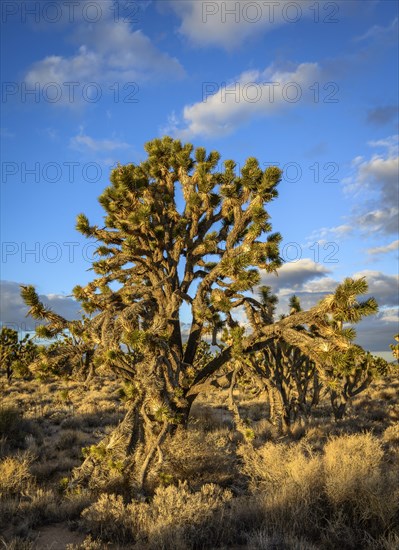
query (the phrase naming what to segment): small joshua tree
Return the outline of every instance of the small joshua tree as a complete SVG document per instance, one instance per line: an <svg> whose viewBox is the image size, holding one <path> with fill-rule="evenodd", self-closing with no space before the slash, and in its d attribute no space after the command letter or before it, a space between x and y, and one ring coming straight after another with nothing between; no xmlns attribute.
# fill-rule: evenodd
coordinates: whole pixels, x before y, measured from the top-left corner
<svg viewBox="0 0 399 550"><path fill-rule="evenodd" d="M0 334L0 366L5 369L8 382L10 382L15 371L22 376L29 374L29 366L34 361L38 354L39 348L30 338L27 333L20 341L17 330L7 327L2 327Z"/></svg>
<svg viewBox="0 0 399 550"><path fill-rule="evenodd" d="M329 394L334 415L337 420L343 417L349 400L366 389L375 377L386 372L387 362L366 352L360 346L351 344L356 334L353 328L342 329L344 321L357 322L363 317L376 312L376 302L372 299L353 303L348 309L348 296L353 292L364 294L367 290L367 284L364 279L352 280L346 279L337 289L334 295L328 297L321 303L328 304L328 312L325 316L325 340L324 345L325 351L313 357L300 343L303 338L316 341L320 335L318 326L310 324L299 324L295 326L297 342L292 338L287 342L285 331L252 357L246 360L245 367L255 378L256 384L266 390L270 412L270 420L280 432L285 431L299 418L306 419L310 416L312 409L318 405L321 392ZM268 313L264 319L265 323L273 324L277 297L270 292L270 287L261 287L261 301ZM346 335L348 347L335 354L329 340L327 326L330 326L331 335L338 332ZM302 311L300 300L294 294L289 301L289 316L294 316ZM325 357L330 348L333 353L332 358ZM281 319L288 319L284 314Z"/></svg>
<svg viewBox="0 0 399 550"><path fill-rule="evenodd" d="M390 344L390 347L392 351L392 353L396 360L399 361L399 334L398 334L394 336L394 340L395 339L397 343L395 344Z"/></svg>
<svg viewBox="0 0 399 550"><path fill-rule="evenodd" d="M69 321L51 310L41 302L33 286L27 286L21 285L21 295L25 303L29 308L29 314L37 320L48 321L48 325L37 325L36 330L37 336L44 339L55 340L48 346L42 348L32 365L32 369L42 373L73 375L83 380L87 383L93 374L94 370L94 354L96 341L90 328L90 319L84 315L80 320Z"/></svg>

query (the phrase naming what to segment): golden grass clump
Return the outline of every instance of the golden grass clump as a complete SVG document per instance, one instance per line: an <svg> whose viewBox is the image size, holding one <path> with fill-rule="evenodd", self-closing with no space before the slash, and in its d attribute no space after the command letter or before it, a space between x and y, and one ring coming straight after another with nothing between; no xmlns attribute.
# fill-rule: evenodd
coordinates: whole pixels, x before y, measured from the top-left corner
<svg viewBox="0 0 399 550"><path fill-rule="evenodd" d="M30 467L34 458L28 454L24 454L17 457L7 457L0 461L0 498L11 496L18 495L27 490L33 482L33 477L30 471Z"/></svg>
<svg viewBox="0 0 399 550"><path fill-rule="evenodd" d="M191 427L186 431L181 431L168 440L164 451L165 461L162 467L162 471L157 471L157 483L169 480L174 482L187 480L192 488L199 488L205 483L215 483L223 486L232 482L237 475L235 449L230 437L231 432L225 428L217 430L205 431L197 427Z"/></svg>
<svg viewBox="0 0 399 550"><path fill-rule="evenodd" d="M309 448L301 444L289 444L268 442L258 449L254 449L246 445L241 447L239 451L243 459L243 472L249 478L251 491L260 498L266 521L279 527L280 531L294 534L306 532L310 534L314 531L319 513L323 505L323 476L322 463L319 456L314 455Z"/></svg>
<svg viewBox="0 0 399 550"><path fill-rule="evenodd" d="M212 537L211 532L216 528L216 524L212 521L214 512L232 498L232 493L213 484L206 484L199 491L191 492L185 482L177 486L159 487L156 491L152 501L148 503L135 501L125 505L122 496L113 494L102 494L99 499L82 513L86 525L90 530L91 534L98 535L101 539L122 543L130 543L148 540L149 547L159 549L182 550L193 547L194 540L200 537L205 538Z"/></svg>
<svg viewBox="0 0 399 550"><path fill-rule="evenodd" d="M382 459L384 454L379 441L370 434L345 435L331 439L326 445L324 451L324 460L326 479L326 490L331 502L336 503L351 501L356 502L360 491L368 493L375 492L380 481Z"/></svg>
<svg viewBox="0 0 399 550"><path fill-rule="evenodd" d="M325 490L329 500L335 507L344 507L348 510L361 522L371 521L380 523L384 528L388 528L391 521L399 511L399 467L388 469L384 461L384 452L380 441L370 433L365 434L345 435L332 439L326 444L324 452Z"/></svg>
<svg viewBox="0 0 399 550"><path fill-rule="evenodd" d="M82 512L82 517L92 533L106 540L112 540L116 542L122 542L129 538L131 531L131 522L125 505L122 496L113 494L102 493L96 502Z"/></svg>

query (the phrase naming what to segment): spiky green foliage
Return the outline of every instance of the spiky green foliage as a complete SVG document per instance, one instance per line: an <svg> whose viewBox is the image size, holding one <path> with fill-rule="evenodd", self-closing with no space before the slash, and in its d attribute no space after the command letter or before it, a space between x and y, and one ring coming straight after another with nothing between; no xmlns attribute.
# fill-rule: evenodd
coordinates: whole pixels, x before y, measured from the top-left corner
<svg viewBox="0 0 399 550"><path fill-rule="evenodd" d="M332 369L328 369L323 373L325 382L330 392L330 398L334 416L336 420L340 420L344 416L348 402L354 397L366 389L374 379L378 378L387 374L389 365L383 358L374 356L357 345L353 345L341 356L341 362Z"/></svg>
<svg viewBox="0 0 399 550"><path fill-rule="evenodd" d="M399 334L398 334L394 336L394 338L398 343L394 344L390 344L390 348L392 351L393 356L397 359L395 360L399 360L399 338Z"/></svg>
<svg viewBox="0 0 399 550"><path fill-rule="evenodd" d="M14 372L15 372L21 376L29 375L29 366L35 359L39 352L39 347L30 339L29 335L25 335L20 341L19 339L18 332L8 327L2 327L0 334L0 366L5 369L8 380L10 381Z"/></svg>
<svg viewBox="0 0 399 550"><path fill-rule="evenodd" d="M288 323L293 318L300 320L298 324L288 327L273 338L263 350L254 355L250 361L244 361L241 371L249 367L256 380L257 387L263 386L267 392L271 421L281 430L285 429L300 416L307 418L314 407L318 404L321 392L329 393L334 414L338 419L343 416L348 401L366 388L376 376L383 374L387 364L384 360L374 357L358 346L351 344L357 334L352 326L343 328L343 322L351 321L356 322L364 316L376 312L377 308L374 299L359 301L357 293L367 293L367 284L364 279L354 281L348 279L338 286L334 295L328 296L309 312L303 311L298 297L294 295L289 299L289 316L283 315L280 324ZM270 287L261 290L261 299L263 308L272 314L263 316L264 324L273 324L277 297L270 292ZM314 317L310 322L309 313Z"/></svg>
<svg viewBox="0 0 399 550"><path fill-rule="evenodd" d="M280 235L273 232L266 206L276 197L282 171L273 166L262 171L256 158L249 158L238 174L233 160L225 161L221 170L217 168L220 154L166 137L146 143L147 159L138 165L116 166L111 175L111 184L98 199L106 212L102 225L92 225L84 214L78 215L77 230L98 242L97 259L92 265L96 278L85 287L75 286L74 295L91 317L84 331L93 346L94 363L101 363L133 384L137 392L129 402L131 409L108 443L120 458L122 451L134 454L132 479L141 487L150 463L168 432L187 420L191 404L199 393L207 388L215 375L232 361L236 364L243 357L261 350L283 335L286 343L316 361L325 356L328 364L334 364L334 355L348 347L348 339L340 326L331 324L331 316L342 321L356 321L373 310L373 303L362 307L356 300L356 294L364 292L365 284L348 279L333 297L305 313L298 310L276 323L272 322L275 302L266 287L261 288L264 304L250 292L261 282L261 271L274 272L282 265L279 251ZM25 290L24 298L32 315L49 320L48 331L59 330L63 321L41 305L30 290ZM212 342L221 349L215 356L205 353L201 344L205 335L212 335ZM183 306L190 321L186 337L182 334L180 318ZM297 330L302 325L312 326L312 330Z"/></svg>
<svg viewBox="0 0 399 550"><path fill-rule="evenodd" d="M292 295L289 300L289 304L290 314L296 313L302 310L299 298L295 295Z"/></svg>
<svg viewBox="0 0 399 550"><path fill-rule="evenodd" d="M92 375L94 367L93 363L95 346L99 343L91 328L91 320L84 315L80 320L67 320L44 305L32 285L27 286L21 285L21 296L25 303L29 307L28 314L35 319L47 323L36 326L36 335L43 339L55 340L48 346L41 349L32 363L32 371L36 374L45 375L49 374L76 375L87 380Z"/></svg>

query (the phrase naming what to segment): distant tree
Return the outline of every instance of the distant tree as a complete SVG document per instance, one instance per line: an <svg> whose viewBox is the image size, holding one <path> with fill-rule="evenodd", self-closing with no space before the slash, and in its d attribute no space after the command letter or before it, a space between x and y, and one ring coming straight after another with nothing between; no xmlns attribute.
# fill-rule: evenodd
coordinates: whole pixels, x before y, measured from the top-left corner
<svg viewBox="0 0 399 550"><path fill-rule="evenodd" d="M308 348L298 343L304 338L317 341L321 335L317 324L299 324L293 327L296 332L297 343L293 337L287 342L285 330L263 349L246 362L244 369L250 367L257 379L257 384L263 387L267 392L270 411L270 421L281 431L285 431L300 417L306 419L310 416L313 408L318 405L321 393L329 394L334 415L337 420L341 419L351 398L365 390L376 376L386 373L387 362L374 356L352 343L356 334L353 328L343 329L344 320L356 324L362 317L375 313L377 306L374 300L355 301L348 307L348 297L354 292L361 295L367 291L367 284L364 278L354 281L347 279L338 287L335 293L324 300L329 310L325 316L323 352L312 358ZM269 316L264 318L265 323L274 323L274 315L277 297L270 292L270 287L262 287L260 299L269 312ZM348 343L347 348L336 353L328 336L328 325L332 335L337 332L345 335ZM289 317L302 312L299 298L294 295L289 300ZM282 314L281 319L289 318Z"/></svg>
<svg viewBox="0 0 399 550"><path fill-rule="evenodd" d="M104 191L99 200L106 213L102 226L91 225L84 214L78 216L77 229L86 236L96 240L98 260L93 263L93 270L97 277L85 287L75 287L74 294L86 312L93 316L86 327L94 346L94 359L131 383L128 413L122 423L100 445L102 451L90 454L76 475L76 482L89 477L97 467L104 468L104 462L99 464L99 455L108 459L122 461L138 491L143 488L149 467L155 457L162 461L161 447L165 437L186 424L192 403L201 392L209 390L214 377L231 364L236 368L242 358L266 348L283 334L287 344L296 346L313 360L333 365L337 357L349 345L346 331L332 325L327 318L333 310L335 302L327 299L307 312L299 311L275 323L270 322L272 304L263 304L250 293L261 282L260 271L275 273L282 263L279 253L280 234L273 232L265 206L276 197L282 171L275 167L262 170L255 158L249 158L237 175L235 161L226 160L222 170L217 169L221 155L165 137L145 144L148 159L137 165L118 166L111 174L111 185ZM342 319L350 320L359 288L358 282L347 280L342 301ZM214 356L205 356L202 344L206 334L221 350ZM182 306L190 312L190 328L185 342L181 330ZM48 310L40 314L49 322L49 330L61 321ZM311 325L318 328L311 333L295 330L298 325ZM33 315L35 306L27 302ZM376 303L369 302L371 310Z"/></svg>
<svg viewBox="0 0 399 550"><path fill-rule="evenodd" d="M362 392L377 378L388 373L388 364L383 358L374 356L357 345L352 345L342 356L342 360L340 364L324 373L324 378L329 389L331 403L334 416L336 420L342 419L345 413L347 406L351 399Z"/></svg>
<svg viewBox="0 0 399 550"><path fill-rule="evenodd" d="M17 359L18 351L18 346L19 342L18 337L18 332L10 328L6 327L2 327L0 334L0 352L1 366L5 371L8 381L10 381L12 376L12 366L13 362Z"/></svg>
<svg viewBox="0 0 399 550"><path fill-rule="evenodd" d="M390 347L392 351L392 353L395 358L395 359L399 360L399 334L398 334L394 336L394 340L395 339L397 343L395 344L390 344Z"/></svg>
<svg viewBox="0 0 399 550"><path fill-rule="evenodd" d="M0 334L0 362L1 368L5 369L7 380L10 382L15 371L22 376L30 375L29 366L34 361L38 354L39 347L31 340L29 335L27 333L20 341L17 331L8 327L2 327Z"/></svg>
<svg viewBox="0 0 399 550"><path fill-rule="evenodd" d="M96 343L90 328L90 319L84 315L80 320L69 321L53 311L41 302L33 286L21 285L21 295L26 305L30 308L29 313L34 319L49 322L45 325L38 325L35 330L38 337L52 341L48 346L42 348L41 352L36 358L32 368L42 374L55 374L72 375L88 382L94 373L94 350Z"/></svg>

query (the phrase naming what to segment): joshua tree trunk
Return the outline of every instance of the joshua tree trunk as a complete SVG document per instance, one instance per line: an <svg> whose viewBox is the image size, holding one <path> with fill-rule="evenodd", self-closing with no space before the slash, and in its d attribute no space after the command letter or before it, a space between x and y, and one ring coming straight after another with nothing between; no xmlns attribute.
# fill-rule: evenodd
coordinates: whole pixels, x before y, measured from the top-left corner
<svg viewBox="0 0 399 550"><path fill-rule="evenodd" d="M264 381L268 396L270 411L270 420L273 425L277 427L279 433L283 433L286 432L290 424L289 420L283 400L281 393L276 386L269 381L270 380L265 379Z"/></svg>
<svg viewBox="0 0 399 550"><path fill-rule="evenodd" d="M150 467L154 459L158 456L158 462L162 463L163 457L161 447L166 435L175 431L176 426L170 423L166 418L158 420L150 419L146 411L145 397L141 396L130 403L125 417L115 429L97 445L90 448L89 453L82 465L75 469L71 483L72 486L90 483L90 481L105 479L111 469L116 466L129 481L133 493L145 493L146 478Z"/></svg>
<svg viewBox="0 0 399 550"><path fill-rule="evenodd" d="M178 426L186 426L193 399L176 398L175 394L184 395L184 390L172 382L165 369L160 370L161 358L151 364L145 364L146 375L137 386L136 394L128 403L125 417L115 429L97 445L89 448L85 462L73 472L72 485L86 484L96 480L105 479L111 469L117 467L129 481L132 491L138 493L145 493L146 479L150 468L157 456L159 464L163 462L163 454L161 448L166 436L175 432Z"/></svg>
<svg viewBox="0 0 399 550"><path fill-rule="evenodd" d="M12 364L7 363L6 368L6 372L7 382L10 383L11 383L13 372L11 365Z"/></svg>
<svg viewBox="0 0 399 550"><path fill-rule="evenodd" d="M332 389L330 396L331 403L335 420L337 421L342 419L345 413L348 401L348 397L346 396L344 392L339 393Z"/></svg>
<svg viewBox="0 0 399 550"><path fill-rule="evenodd" d="M84 384L86 385L91 381L95 373L95 369L93 360L94 354L94 349L92 350L88 350L85 355L83 368Z"/></svg>

